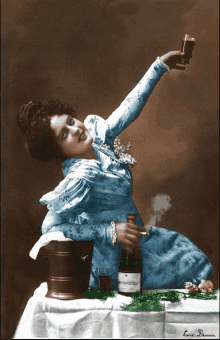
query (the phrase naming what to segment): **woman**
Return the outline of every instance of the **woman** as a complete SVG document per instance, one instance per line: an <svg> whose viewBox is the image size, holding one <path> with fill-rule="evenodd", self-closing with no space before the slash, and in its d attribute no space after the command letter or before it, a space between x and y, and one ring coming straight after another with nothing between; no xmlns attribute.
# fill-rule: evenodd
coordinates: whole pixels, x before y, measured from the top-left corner
<svg viewBox="0 0 220 340"><path fill-rule="evenodd" d="M107 120L95 115L89 115L83 123L77 119L72 107L56 101L50 101L44 104L31 102L23 106L18 115L18 122L22 132L26 137L27 147L31 155L38 159L47 160L55 157L61 160L65 178L54 190L46 194L40 199L40 203L46 204L49 210L42 223L42 234L57 231L63 232L65 236L77 240L94 240L94 244L90 282L90 287L99 287L98 276L104 272L112 276L112 282L117 290L119 258L123 244L127 248L139 244L143 259L142 268L142 288L159 288L183 287L187 280L196 284L203 279L208 279L212 273L212 266L208 258L188 239L174 231L164 228L152 227L148 235L142 236L146 231L132 198L132 180L129 165L118 159L113 152L114 139L133 121L138 117L154 87L164 72L174 69L184 70L185 66L176 64L186 64L190 61L179 51L174 51L158 57L138 83L115 111L111 114ZM135 227L126 222L126 214L136 214L137 218Z"/></svg>

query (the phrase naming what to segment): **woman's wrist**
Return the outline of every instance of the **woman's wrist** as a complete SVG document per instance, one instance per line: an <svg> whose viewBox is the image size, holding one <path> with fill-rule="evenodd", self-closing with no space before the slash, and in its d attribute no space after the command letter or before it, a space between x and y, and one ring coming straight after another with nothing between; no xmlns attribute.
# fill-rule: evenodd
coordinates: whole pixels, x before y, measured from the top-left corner
<svg viewBox="0 0 220 340"><path fill-rule="evenodd" d="M163 59L163 57L159 57L159 55L157 58L160 62L167 70L169 72L170 72L170 68L165 62Z"/></svg>

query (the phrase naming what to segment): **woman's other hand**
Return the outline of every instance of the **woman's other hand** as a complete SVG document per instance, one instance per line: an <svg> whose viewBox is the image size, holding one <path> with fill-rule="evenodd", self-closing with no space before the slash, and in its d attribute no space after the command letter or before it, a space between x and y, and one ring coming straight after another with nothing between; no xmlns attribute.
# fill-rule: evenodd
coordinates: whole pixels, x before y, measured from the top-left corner
<svg viewBox="0 0 220 340"><path fill-rule="evenodd" d="M117 239L117 243L122 243L125 248L129 249L135 246L138 246L139 244L140 237L142 236L141 232L147 233L145 227L139 226L125 222L116 222L115 224L118 237Z"/></svg>
<svg viewBox="0 0 220 340"><path fill-rule="evenodd" d="M191 54L190 58L183 53L185 52L177 51L172 51L170 52L169 52L160 57L160 58L165 64L169 66L170 69L185 70L186 68L187 67L176 65L179 64L184 65L189 64L189 60L192 56Z"/></svg>

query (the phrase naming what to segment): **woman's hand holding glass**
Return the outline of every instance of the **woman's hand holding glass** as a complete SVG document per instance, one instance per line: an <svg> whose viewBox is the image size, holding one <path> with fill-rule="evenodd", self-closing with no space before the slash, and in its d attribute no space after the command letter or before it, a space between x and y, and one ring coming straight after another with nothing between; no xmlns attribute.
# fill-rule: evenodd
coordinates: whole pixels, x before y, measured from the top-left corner
<svg viewBox="0 0 220 340"><path fill-rule="evenodd" d="M147 232L144 226L139 226L125 222L115 222L117 234L118 235L117 239L117 243L122 243L123 245L126 249L130 249L135 246L138 246L139 244L140 237L143 235L146 235L146 231Z"/></svg>
<svg viewBox="0 0 220 340"><path fill-rule="evenodd" d="M184 54L184 52L178 51L172 51L170 52L169 52L160 57L160 58L165 64L169 66L170 69L185 70L186 68L187 67L176 65L179 64L183 64L181 65L189 64L189 57ZM190 58L192 57L191 55Z"/></svg>

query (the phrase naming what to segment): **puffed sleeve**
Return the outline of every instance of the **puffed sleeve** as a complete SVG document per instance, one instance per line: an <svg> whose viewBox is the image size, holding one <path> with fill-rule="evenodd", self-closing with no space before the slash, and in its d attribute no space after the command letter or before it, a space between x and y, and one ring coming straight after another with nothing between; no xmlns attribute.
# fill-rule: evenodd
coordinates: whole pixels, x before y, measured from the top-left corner
<svg viewBox="0 0 220 340"><path fill-rule="evenodd" d="M68 222L75 219L76 215L81 213L85 211L86 205L89 200L91 193L90 185L85 179L68 177L68 175L53 191L49 192L42 197L39 201L39 203L47 205L48 211L47 215L45 217L40 230L44 233L48 231L52 226Z"/></svg>
<svg viewBox="0 0 220 340"><path fill-rule="evenodd" d="M116 110L110 115L106 121L106 127L107 125L106 134L106 142L108 143L117 136L132 122L137 118L144 106L146 102L160 78L165 72L170 70L168 66L162 62L159 56L133 89L127 96Z"/></svg>
<svg viewBox="0 0 220 340"><path fill-rule="evenodd" d="M65 236L71 238L76 241L98 241L103 244L111 244L112 234L112 229L111 225L107 223L95 224L85 224L73 223L77 215L78 215L85 211L86 207L91 195L91 188L89 183L84 179L78 178L74 178L71 173L53 190L45 195L38 201L42 204L47 204L48 211L42 223L41 228L42 234L55 231L59 231L63 232Z"/></svg>
<svg viewBox="0 0 220 340"><path fill-rule="evenodd" d="M52 191L44 195L39 201L42 204L46 204L48 209L53 209L53 211L59 214L64 212L67 213L76 213L80 211L84 211L87 203L90 197L90 186L85 179L68 177L68 176L63 180L62 180L58 186Z"/></svg>

